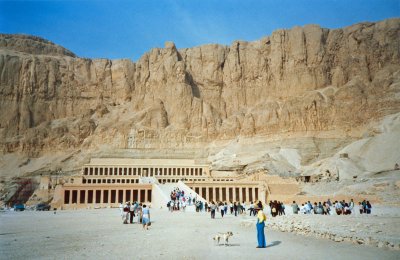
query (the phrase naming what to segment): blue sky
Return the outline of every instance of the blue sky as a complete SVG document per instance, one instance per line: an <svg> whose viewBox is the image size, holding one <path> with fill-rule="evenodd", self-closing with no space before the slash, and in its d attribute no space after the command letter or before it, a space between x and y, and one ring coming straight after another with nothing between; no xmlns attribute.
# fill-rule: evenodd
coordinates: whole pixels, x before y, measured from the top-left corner
<svg viewBox="0 0 400 260"><path fill-rule="evenodd" d="M365 21L377 21L393 17L400 17L400 0L298 0L288 1L284 0L268 1L245 0L241 1L206 0L156 1L152 0L110 1L101 0L37 1L6 1L0 0L0 33L21 33L39 36L63 46L82 57L95 58L129 58L135 60L152 48L163 47L165 41L173 41L179 49L211 43L230 45L233 40L243 40L250 41L259 39L280 28L290 28L297 25L318 24L327 28L337 28Z"/></svg>

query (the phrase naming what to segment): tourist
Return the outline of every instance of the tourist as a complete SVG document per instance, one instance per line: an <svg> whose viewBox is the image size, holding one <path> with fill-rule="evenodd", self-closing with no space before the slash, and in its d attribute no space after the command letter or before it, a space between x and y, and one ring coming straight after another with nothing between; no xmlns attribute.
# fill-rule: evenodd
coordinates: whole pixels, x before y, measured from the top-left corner
<svg viewBox="0 0 400 260"><path fill-rule="evenodd" d="M362 202L359 202L359 210L360 214L363 214L364 210L362 204Z"/></svg>
<svg viewBox="0 0 400 260"><path fill-rule="evenodd" d="M235 203L237 202L234 202L233 207L234 211L234 215L237 216L238 208L237 204Z"/></svg>
<svg viewBox="0 0 400 260"><path fill-rule="evenodd" d="M257 230L257 238L258 244L257 248L266 248L266 243L264 230L265 226L266 217L261 207L257 214L257 222L256 226Z"/></svg>
<svg viewBox="0 0 400 260"><path fill-rule="evenodd" d="M246 212L246 205L244 200L241 205L242 207L242 212L245 216Z"/></svg>
<svg viewBox="0 0 400 260"><path fill-rule="evenodd" d="M279 200L277 203L276 209L277 207L277 212L278 216L282 215L281 204L281 203Z"/></svg>
<svg viewBox="0 0 400 260"><path fill-rule="evenodd" d="M139 224L143 223L142 222L142 203L139 203L138 207L137 207L138 223Z"/></svg>
<svg viewBox="0 0 400 260"><path fill-rule="evenodd" d="M185 212L186 207L186 203L183 199L181 203L181 205L182 211Z"/></svg>
<svg viewBox="0 0 400 260"><path fill-rule="evenodd" d="M283 203L282 201L280 205L281 215L286 215L285 212L285 205Z"/></svg>
<svg viewBox="0 0 400 260"><path fill-rule="evenodd" d="M334 204L337 215L341 215L343 210L343 207L341 203L337 201L335 201L335 204Z"/></svg>
<svg viewBox="0 0 400 260"><path fill-rule="evenodd" d="M129 223L131 224L133 223L133 219L135 216L134 212L135 210L135 204L132 202L131 206L130 204L129 213L130 217L128 218L130 219Z"/></svg>
<svg viewBox="0 0 400 260"><path fill-rule="evenodd" d="M231 216L233 213L234 208L233 210L233 204L231 200L230 203L230 208Z"/></svg>
<svg viewBox="0 0 400 260"><path fill-rule="evenodd" d="M228 206L226 202L224 204L224 214L226 215L227 214Z"/></svg>
<svg viewBox="0 0 400 260"><path fill-rule="evenodd" d="M321 202L318 202L318 205L316 206L317 208L316 213L322 215L324 212L324 210Z"/></svg>
<svg viewBox="0 0 400 260"><path fill-rule="evenodd" d="M292 206L293 214L298 214L299 208L298 204L294 201L293 200L293 204L290 206Z"/></svg>
<svg viewBox="0 0 400 260"><path fill-rule="evenodd" d="M188 199L189 206L191 206L192 201L192 197L191 193L190 193L187 199Z"/></svg>
<svg viewBox="0 0 400 260"><path fill-rule="evenodd" d="M307 204L307 214L311 214L312 210L313 210L313 207L310 201L308 201Z"/></svg>
<svg viewBox="0 0 400 260"><path fill-rule="evenodd" d="M217 208L217 207L213 201L212 201L210 205L211 217L213 219L215 219L215 212Z"/></svg>
<svg viewBox="0 0 400 260"><path fill-rule="evenodd" d="M208 204L209 203L205 202L205 207L204 208L205 212L208 212Z"/></svg>
<svg viewBox="0 0 400 260"><path fill-rule="evenodd" d="M354 202L352 198L349 204L349 209L351 213L352 215L353 213L354 207L354 205L355 207Z"/></svg>
<svg viewBox="0 0 400 260"><path fill-rule="evenodd" d="M314 202L313 211L314 214L318 214L317 211L317 204L318 203Z"/></svg>
<svg viewBox="0 0 400 260"><path fill-rule="evenodd" d="M307 206L304 204L302 204L300 209L300 213L305 214L307 214Z"/></svg>
<svg viewBox="0 0 400 260"><path fill-rule="evenodd" d="M254 217L258 212L258 211L263 209L263 205L261 201L259 201L254 207L254 211L253 209L254 213Z"/></svg>
<svg viewBox="0 0 400 260"><path fill-rule="evenodd" d="M198 199L195 203L196 208L196 212L200 212L201 210L201 201L199 200Z"/></svg>
<svg viewBox="0 0 400 260"><path fill-rule="evenodd" d="M255 209L257 206L255 202L256 201L254 201L252 209L253 215L254 216L258 215L257 214L257 213Z"/></svg>
<svg viewBox="0 0 400 260"><path fill-rule="evenodd" d="M323 206L323 215L329 215L330 208L328 206L326 202L324 202L322 208Z"/></svg>
<svg viewBox="0 0 400 260"><path fill-rule="evenodd" d="M219 205L219 210L221 214L222 219L223 217L225 212L223 203L221 201Z"/></svg>
<svg viewBox="0 0 400 260"><path fill-rule="evenodd" d="M345 206L343 208L343 215L347 215L351 214L351 213L348 203L345 203Z"/></svg>
<svg viewBox="0 0 400 260"><path fill-rule="evenodd" d="M271 202L273 201L270 202L271 212L272 217L276 217L277 213L277 201L275 200L276 201Z"/></svg>
<svg viewBox="0 0 400 260"><path fill-rule="evenodd" d="M242 214L242 206L240 202L241 201L237 202L238 212L240 214Z"/></svg>
<svg viewBox="0 0 400 260"><path fill-rule="evenodd" d="M123 212L122 216L123 224L128 224L129 215L129 211L130 205L129 207L129 202L126 202L125 206L123 208Z"/></svg>
<svg viewBox="0 0 400 260"><path fill-rule="evenodd" d="M148 208L147 208L145 204L144 203L143 208L141 214L142 222L143 226L143 230L144 229L148 230L148 226L150 225L150 212Z"/></svg>
<svg viewBox="0 0 400 260"><path fill-rule="evenodd" d="M254 209L254 205L252 201L251 200L249 207L248 211L249 209L249 215L252 216Z"/></svg>
<svg viewBox="0 0 400 260"><path fill-rule="evenodd" d="M369 201L367 201L366 204L366 212L367 214L371 214L371 211L372 207Z"/></svg>
<svg viewBox="0 0 400 260"><path fill-rule="evenodd" d="M365 214L367 213L366 206L366 200L363 200L362 205L364 215Z"/></svg>

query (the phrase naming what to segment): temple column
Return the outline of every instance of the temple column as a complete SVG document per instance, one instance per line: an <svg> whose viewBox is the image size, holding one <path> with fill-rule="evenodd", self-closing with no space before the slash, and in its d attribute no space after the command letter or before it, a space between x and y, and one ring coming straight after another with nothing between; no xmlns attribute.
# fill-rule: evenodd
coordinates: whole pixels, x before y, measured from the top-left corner
<svg viewBox="0 0 400 260"><path fill-rule="evenodd" d="M72 198L73 190L70 190L69 199L69 204L74 204L72 202Z"/></svg>
<svg viewBox="0 0 400 260"><path fill-rule="evenodd" d="M209 187L206 187L206 198L205 199L209 202L210 201L209 197L210 199L209 192Z"/></svg>
<svg viewBox="0 0 400 260"><path fill-rule="evenodd" d="M141 200L141 191L142 190L138 189L138 201L140 204Z"/></svg>
<svg viewBox="0 0 400 260"><path fill-rule="evenodd" d="M212 191L213 195L212 193L213 200L214 202L218 201L216 199L216 187L214 187L213 186Z"/></svg>
<svg viewBox="0 0 400 260"><path fill-rule="evenodd" d="M249 201L250 201L249 196L249 189L247 186L245 190L246 192L246 200ZM254 201L254 200L253 199L253 201Z"/></svg>
<svg viewBox="0 0 400 260"><path fill-rule="evenodd" d="M222 201L223 198L222 193L222 187L219 187L219 201Z"/></svg>
<svg viewBox="0 0 400 260"><path fill-rule="evenodd" d="M235 202L236 200L236 187L233 187L233 193L232 202Z"/></svg>
<svg viewBox="0 0 400 260"><path fill-rule="evenodd" d="M101 205L104 201L104 191L105 190L101 189L100 201Z"/></svg>
<svg viewBox="0 0 400 260"><path fill-rule="evenodd" d="M120 190L116 189L116 202L119 203L121 202L121 198L119 196L119 191Z"/></svg>
<svg viewBox="0 0 400 260"><path fill-rule="evenodd" d="M80 204L80 192L81 194L80 190L77 190L77 204Z"/></svg>
<svg viewBox="0 0 400 260"><path fill-rule="evenodd" d="M226 201L229 201L229 187L225 187L226 191L225 194L226 192Z"/></svg>
<svg viewBox="0 0 400 260"><path fill-rule="evenodd" d="M145 193L145 201L143 201L147 203L148 201L148 191L146 188Z"/></svg>
<svg viewBox="0 0 400 260"><path fill-rule="evenodd" d="M85 190L85 198L84 203L87 204L88 204L88 190Z"/></svg>
<svg viewBox="0 0 400 260"><path fill-rule="evenodd" d="M243 190L241 186L239 189L239 201L242 202L243 200Z"/></svg>
<svg viewBox="0 0 400 260"><path fill-rule="evenodd" d="M121 203L125 203L126 201L126 191L127 190L123 189L123 197L122 201L124 201Z"/></svg>
<svg viewBox="0 0 400 260"><path fill-rule="evenodd" d="M255 190L254 186L252 189L252 200L255 201L256 201Z"/></svg>
<svg viewBox="0 0 400 260"><path fill-rule="evenodd" d="M111 204L111 190L108 190L108 204Z"/></svg>

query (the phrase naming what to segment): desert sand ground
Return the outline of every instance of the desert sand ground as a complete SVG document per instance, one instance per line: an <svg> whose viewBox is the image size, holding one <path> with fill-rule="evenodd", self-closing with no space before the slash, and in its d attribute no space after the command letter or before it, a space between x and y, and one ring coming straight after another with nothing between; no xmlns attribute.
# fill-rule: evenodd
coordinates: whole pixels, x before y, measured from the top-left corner
<svg viewBox="0 0 400 260"><path fill-rule="evenodd" d="M328 239L309 237L276 231L266 228L266 235L268 247L264 249L256 249L256 235L255 226L242 226L243 221L249 222L249 216L240 216L236 217L229 215L222 219L218 213L216 219L212 220L208 213L180 212L171 213L164 210L151 210L152 225L148 231L143 230L140 224L122 224L118 209L96 209L90 210L47 212L26 211L22 212L5 211L0 213L0 259L7 259L182 259L242 259L246 257L253 259L369 259L400 259L400 251L363 245L358 245L348 242L336 243ZM212 238L216 232L232 231L234 235L229 246L216 246Z"/></svg>

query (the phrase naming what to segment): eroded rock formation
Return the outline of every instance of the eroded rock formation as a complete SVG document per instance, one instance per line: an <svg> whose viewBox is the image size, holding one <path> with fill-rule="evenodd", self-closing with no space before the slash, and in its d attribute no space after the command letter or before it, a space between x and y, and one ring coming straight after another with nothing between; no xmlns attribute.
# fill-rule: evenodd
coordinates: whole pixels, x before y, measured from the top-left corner
<svg viewBox="0 0 400 260"><path fill-rule="evenodd" d="M301 150L301 158L292 165L269 164L271 169L283 167L287 171L296 171L298 165L310 163L334 153L346 144L362 136L364 127L386 116L400 112L400 52L399 47L400 19L391 19L375 23L362 23L341 29L329 30L315 25L275 31L272 35L255 42L235 41L230 47L214 44L178 50L172 42L167 42L163 49L153 49L135 62L128 60L84 59L61 47L41 38L23 35L0 35L0 149L4 156L11 153L32 157L38 157L58 152L68 154L75 151L98 151L103 149L140 148L177 149L203 148L221 141L229 142L239 137L251 138L259 137L265 141L270 138L276 145L278 138L294 137L311 138L307 143L287 147ZM265 154L257 160L280 160Z"/></svg>

